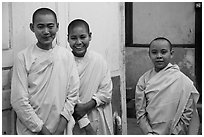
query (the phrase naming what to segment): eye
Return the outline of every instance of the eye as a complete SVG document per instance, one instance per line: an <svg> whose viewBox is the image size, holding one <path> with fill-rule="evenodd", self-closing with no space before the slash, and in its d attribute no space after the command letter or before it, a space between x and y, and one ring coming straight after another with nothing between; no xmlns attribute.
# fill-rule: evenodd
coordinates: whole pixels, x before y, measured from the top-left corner
<svg viewBox="0 0 204 137"><path fill-rule="evenodd" d="M76 40L78 38L74 36L71 36L70 39L72 40Z"/></svg>
<svg viewBox="0 0 204 137"><path fill-rule="evenodd" d="M53 29L54 27L54 25L49 25L48 27L49 29Z"/></svg>
<svg viewBox="0 0 204 137"><path fill-rule="evenodd" d="M44 25L37 25L37 28L41 29L44 28Z"/></svg>
<svg viewBox="0 0 204 137"><path fill-rule="evenodd" d="M151 53L153 54L157 54L157 51L156 50L152 50Z"/></svg>
<svg viewBox="0 0 204 137"><path fill-rule="evenodd" d="M161 50L162 55L163 54L165 54L169 51L167 50Z"/></svg>
<svg viewBox="0 0 204 137"><path fill-rule="evenodd" d="M80 38L82 39L84 39L88 36L84 35L81 35Z"/></svg>

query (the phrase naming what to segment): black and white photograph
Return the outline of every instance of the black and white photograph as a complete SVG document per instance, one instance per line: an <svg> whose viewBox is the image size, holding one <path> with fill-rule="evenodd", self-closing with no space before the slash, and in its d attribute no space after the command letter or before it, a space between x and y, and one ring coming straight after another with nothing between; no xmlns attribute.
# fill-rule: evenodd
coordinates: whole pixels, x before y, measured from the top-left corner
<svg viewBox="0 0 204 137"><path fill-rule="evenodd" d="M184 2L124 1L74 2L69 1L37 2L6 2L1 2L2 14L2 135L202 135L202 2L188 1Z"/></svg>

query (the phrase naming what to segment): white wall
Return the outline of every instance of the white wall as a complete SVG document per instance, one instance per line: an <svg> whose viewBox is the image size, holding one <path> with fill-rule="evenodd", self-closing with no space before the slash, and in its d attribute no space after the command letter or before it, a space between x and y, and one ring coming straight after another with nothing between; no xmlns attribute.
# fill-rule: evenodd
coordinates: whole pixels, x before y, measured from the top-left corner
<svg viewBox="0 0 204 137"><path fill-rule="evenodd" d="M161 36L168 37L170 41L174 44L194 44L195 40L195 12L193 6L194 8L194 3L192 2L160 2L149 2L145 3L135 2L133 5L133 43L142 44L149 44L150 41L156 37Z"/></svg>

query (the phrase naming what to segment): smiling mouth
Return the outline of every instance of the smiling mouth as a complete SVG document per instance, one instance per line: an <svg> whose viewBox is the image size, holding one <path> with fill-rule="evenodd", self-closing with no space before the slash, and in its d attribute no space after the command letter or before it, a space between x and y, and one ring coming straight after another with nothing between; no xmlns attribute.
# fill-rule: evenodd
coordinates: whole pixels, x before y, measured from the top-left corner
<svg viewBox="0 0 204 137"><path fill-rule="evenodd" d="M79 49L79 50L84 48L80 47L75 47L75 49Z"/></svg>
<svg viewBox="0 0 204 137"><path fill-rule="evenodd" d="M44 40L48 40L52 38L50 37L43 37Z"/></svg>
<svg viewBox="0 0 204 137"><path fill-rule="evenodd" d="M51 38L53 36L51 35L43 35L45 36L41 36L46 39L47 38Z"/></svg>
<svg viewBox="0 0 204 137"><path fill-rule="evenodd" d="M75 51L79 53L81 53L85 51L84 49L76 49Z"/></svg>
<svg viewBox="0 0 204 137"><path fill-rule="evenodd" d="M79 50L80 51L85 49L83 48L85 47L81 46L76 47L78 46L73 47L77 50Z"/></svg>

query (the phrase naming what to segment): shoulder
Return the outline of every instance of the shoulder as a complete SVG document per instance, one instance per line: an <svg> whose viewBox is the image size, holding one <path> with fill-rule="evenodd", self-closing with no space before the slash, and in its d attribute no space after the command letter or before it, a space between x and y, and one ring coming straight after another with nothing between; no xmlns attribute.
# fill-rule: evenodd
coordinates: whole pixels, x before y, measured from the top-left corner
<svg viewBox="0 0 204 137"><path fill-rule="evenodd" d="M154 70L152 69L151 69L147 71L141 75L139 79L143 79L149 77L150 73Z"/></svg>
<svg viewBox="0 0 204 137"><path fill-rule="evenodd" d="M74 58L72 52L68 49L64 47L58 45L57 47L58 51L58 54L61 56L67 56L71 58Z"/></svg>
<svg viewBox="0 0 204 137"><path fill-rule="evenodd" d="M34 46L35 45L30 45L32 46L29 46L22 50L18 52L15 59L22 60L25 58L27 57L25 56L30 56L33 48Z"/></svg>
<svg viewBox="0 0 204 137"><path fill-rule="evenodd" d="M59 50L58 51L63 53L70 54L72 52L70 51L66 48L59 45L58 45L55 47Z"/></svg>
<svg viewBox="0 0 204 137"><path fill-rule="evenodd" d="M102 55L94 51L89 51L89 58L93 61L97 63L99 63L102 64L100 63L106 64L106 61Z"/></svg>
<svg viewBox="0 0 204 137"><path fill-rule="evenodd" d="M184 72L179 71L178 73L177 71L178 77L179 79L187 84L193 84L193 82L188 76L183 73Z"/></svg>
<svg viewBox="0 0 204 137"><path fill-rule="evenodd" d="M140 76L138 80L137 85L143 85L149 80L151 72L154 70L152 69L151 69L147 71Z"/></svg>

